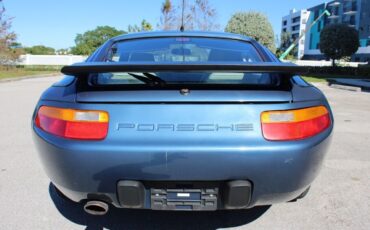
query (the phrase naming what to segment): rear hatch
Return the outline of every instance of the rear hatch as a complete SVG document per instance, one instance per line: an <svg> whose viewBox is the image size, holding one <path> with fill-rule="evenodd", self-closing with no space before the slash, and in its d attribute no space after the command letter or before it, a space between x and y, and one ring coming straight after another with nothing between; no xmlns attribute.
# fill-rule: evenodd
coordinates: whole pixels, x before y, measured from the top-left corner
<svg viewBox="0 0 370 230"><path fill-rule="evenodd" d="M267 58L255 44L246 40L196 37L160 37L115 41L104 56L104 60L92 60L99 62L82 64L69 68L72 74L80 75L76 100L81 104L86 104L86 108L97 108L109 112L109 133L106 139L121 145L159 145L165 148L196 145L200 147L208 146L214 148L222 146L244 146L249 141L263 140L261 132L260 116L263 111L289 109L292 101L290 78L272 70L276 68L288 67Z"/></svg>
<svg viewBox="0 0 370 230"><path fill-rule="evenodd" d="M197 151L197 148L207 148L207 151L218 151L223 148L236 148L248 145L252 146L264 140L261 130L261 112L268 110L291 109L292 95L289 90L243 90L239 89L227 90L221 90L189 89L185 87L181 89L163 90L144 89L138 90L110 90L103 87L99 90L83 91L77 93L77 101L81 104L85 104L86 108L93 108L107 111L109 115L109 131L106 141L117 146L148 147L152 148L157 147L162 151L180 150L184 151L188 148L192 148L192 151Z"/></svg>

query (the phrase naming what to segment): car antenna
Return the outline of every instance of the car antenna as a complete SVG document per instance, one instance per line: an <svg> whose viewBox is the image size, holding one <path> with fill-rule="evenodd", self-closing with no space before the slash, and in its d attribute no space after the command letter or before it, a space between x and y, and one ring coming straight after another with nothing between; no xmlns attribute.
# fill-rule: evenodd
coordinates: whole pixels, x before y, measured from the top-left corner
<svg viewBox="0 0 370 230"><path fill-rule="evenodd" d="M182 0L182 13L181 24L180 31L183 32L184 32L184 14L185 0Z"/></svg>

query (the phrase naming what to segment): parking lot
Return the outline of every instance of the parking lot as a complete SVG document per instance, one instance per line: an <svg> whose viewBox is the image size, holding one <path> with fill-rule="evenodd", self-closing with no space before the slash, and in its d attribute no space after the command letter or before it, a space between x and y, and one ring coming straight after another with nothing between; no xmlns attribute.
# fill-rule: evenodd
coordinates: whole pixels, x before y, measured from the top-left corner
<svg viewBox="0 0 370 230"><path fill-rule="evenodd" d="M331 147L321 172L319 176L313 184L309 193L306 198L297 202L276 205L269 207L259 207L251 210L239 211L224 211L195 213L121 210L115 209L111 210L108 216L100 217L91 217L84 213L81 205L63 201L49 185L49 180L44 173L33 144L31 133L31 118L35 104L43 90L60 77L47 77L0 83L0 103L1 107L0 120L0 229L100 229L104 227L108 229L222 229L226 228L251 229L370 229L370 93L349 91L331 88L323 84L318 85L328 98L333 110L335 118L335 129Z"/></svg>

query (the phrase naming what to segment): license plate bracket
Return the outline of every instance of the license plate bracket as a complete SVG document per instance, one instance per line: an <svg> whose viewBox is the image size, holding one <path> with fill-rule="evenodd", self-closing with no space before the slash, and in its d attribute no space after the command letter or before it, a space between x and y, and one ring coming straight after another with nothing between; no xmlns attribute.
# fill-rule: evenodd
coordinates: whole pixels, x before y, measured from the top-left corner
<svg viewBox="0 0 370 230"><path fill-rule="evenodd" d="M200 210L209 211L217 209L218 199L218 188L191 189L160 189L152 188L150 190L151 194L151 208L154 210Z"/></svg>

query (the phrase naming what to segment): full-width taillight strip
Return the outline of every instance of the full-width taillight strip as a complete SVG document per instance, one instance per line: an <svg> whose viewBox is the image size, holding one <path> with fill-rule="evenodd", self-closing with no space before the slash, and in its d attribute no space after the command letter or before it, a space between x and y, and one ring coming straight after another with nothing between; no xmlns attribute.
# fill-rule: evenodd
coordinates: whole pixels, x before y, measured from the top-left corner
<svg viewBox="0 0 370 230"><path fill-rule="evenodd" d="M86 140L101 140L105 138L108 132L109 117L108 113L104 111L88 110L79 110L64 108L60 108L47 106L43 106L38 109L35 121L36 126L45 131L54 135L60 136L66 138Z"/></svg>
<svg viewBox="0 0 370 230"><path fill-rule="evenodd" d="M276 141L299 140L311 137L318 134L326 129L330 126L331 122L329 112L325 106L318 106L306 108L293 110L275 111L266 111L261 114L261 119L262 129L263 135L267 140Z"/></svg>

